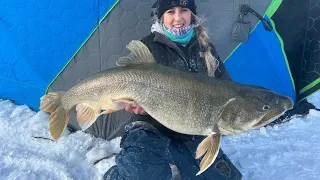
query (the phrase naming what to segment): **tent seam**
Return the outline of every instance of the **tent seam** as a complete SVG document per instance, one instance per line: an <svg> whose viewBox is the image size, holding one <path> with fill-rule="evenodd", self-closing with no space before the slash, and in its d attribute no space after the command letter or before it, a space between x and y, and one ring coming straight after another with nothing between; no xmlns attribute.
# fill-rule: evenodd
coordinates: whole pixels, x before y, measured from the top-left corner
<svg viewBox="0 0 320 180"><path fill-rule="evenodd" d="M295 91L296 92L294 79L293 79L289 63L284 49L284 43L281 36L280 35L277 31L275 25L274 21L273 20L269 18L274 28L274 30L279 40L281 46L281 50L285 59L286 64L289 72L293 87Z"/></svg>
<svg viewBox="0 0 320 180"><path fill-rule="evenodd" d="M0 77L2 79L3 79L14 82L18 84L20 84L31 87L36 88L42 90L46 90L46 88L42 88L31 85L26 83L21 83L23 82L18 81L3 77Z"/></svg>
<svg viewBox="0 0 320 180"><path fill-rule="evenodd" d="M87 42L92 36L97 29L99 28L101 23L107 16L118 3L121 0L117 0L114 4L106 13L103 17L98 23L98 24L89 35L86 39L80 46L73 55L68 61L65 65L59 72L55 77L49 84L46 89L46 93L47 93L49 88L52 84L57 78L64 70L67 66L80 50ZM99 14L98 15L99 17Z"/></svg>

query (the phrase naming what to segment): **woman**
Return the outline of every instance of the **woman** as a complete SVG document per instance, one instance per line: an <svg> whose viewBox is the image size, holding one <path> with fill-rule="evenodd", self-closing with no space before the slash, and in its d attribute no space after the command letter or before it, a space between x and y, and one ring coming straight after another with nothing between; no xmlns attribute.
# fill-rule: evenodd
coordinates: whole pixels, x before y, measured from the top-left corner
<svg viewBox="0 0 320 180"><path fill-rule="evenodd" d="M122 139L122 150L116 157L116 165L109 169L104 176L105 179L125 179L144 180L157 179L161 180L172 179L241 179L242 175L224 154L221 150L215 162L212 166L199 176L195 176L199 169L199 165L200 161L194 158L196 148L203 139L203 137L193 136L176 133L163 126L146 114L142 108L138 105L134 107L127 105L126 110L140 115L141 118L135 118L136 121L126 125L126 134ZM149 49L158 63L184 71L201 74L223 79L229 79L229 75L217 54L213 45L209 42L208 37L196 14L196 6L194 0L158 0L155 4L154 23L151 29L152 33L141 40Z"/></svg>

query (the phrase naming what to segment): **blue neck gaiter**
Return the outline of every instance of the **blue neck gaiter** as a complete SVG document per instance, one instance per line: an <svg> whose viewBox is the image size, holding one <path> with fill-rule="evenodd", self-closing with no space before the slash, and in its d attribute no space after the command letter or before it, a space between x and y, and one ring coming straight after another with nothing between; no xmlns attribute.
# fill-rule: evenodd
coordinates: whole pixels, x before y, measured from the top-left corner
<svg viewBox="0 0 320 180"><path fill-rule="evenodd" d="M163 23L162 26L162 27L164 31L166 36L173 41L179 43L184 47L188 46L187 45L193 37L194 37L195 33L193 25L191 27L184 35L176 35L172 32L171 31L166 29L166 28Z"/></svg>

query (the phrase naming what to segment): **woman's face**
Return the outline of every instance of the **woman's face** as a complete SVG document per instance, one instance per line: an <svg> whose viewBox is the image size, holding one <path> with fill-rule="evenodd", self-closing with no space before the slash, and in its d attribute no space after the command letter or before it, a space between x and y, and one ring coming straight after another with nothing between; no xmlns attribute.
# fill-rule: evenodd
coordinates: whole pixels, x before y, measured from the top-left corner
<svg viewBox="0 0 320 180"><path fill-rule="evenodd" d="M174 28L178 29L184 27L189 26L191 22L191 11L187 8L175 7L166 11L163 15L163 22L165 27L169 30Z"/></svg>

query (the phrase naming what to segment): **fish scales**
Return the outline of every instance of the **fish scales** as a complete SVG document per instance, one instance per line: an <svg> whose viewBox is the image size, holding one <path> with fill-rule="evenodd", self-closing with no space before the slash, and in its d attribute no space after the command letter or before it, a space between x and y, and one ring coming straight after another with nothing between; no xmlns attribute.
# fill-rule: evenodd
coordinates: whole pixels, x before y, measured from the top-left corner
<svg viewBox="0 0 320 180"><path fill-rule="evenodd" d="M116 62L120 67L102 72L81 81L66 92L51 92L41 97L40 109L49 113L50 131L53 138L57 140L63 132L67 125L71 107L76 106L78 123L83 130L91 126L99 115L112 113L124 108L126 104L137 103L150 115L161 124L174 131L185 134L207 136L198 146L195 158L202 158L197 176L211 166L218 154L220 145L220 139L222 135L231 135L262 127L271 122L288 110L293 109L293 102L290 98L264 88L240 84L229 80L222 80L193 73L185 72L161 65L155 63L154 59L148 48L141 41L132 41L127 47L132 54L122 57Z"/></svg>

